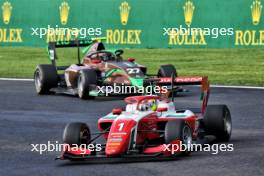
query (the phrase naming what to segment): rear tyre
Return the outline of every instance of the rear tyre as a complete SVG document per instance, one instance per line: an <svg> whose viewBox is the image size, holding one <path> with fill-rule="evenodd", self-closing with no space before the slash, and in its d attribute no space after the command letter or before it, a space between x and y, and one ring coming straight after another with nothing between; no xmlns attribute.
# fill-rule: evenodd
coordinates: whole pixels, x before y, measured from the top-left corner
<svg viewBox="0 0 264 176"><path fill-rule="evenodd" d="M157 76L160 77L173 77L171 76L177 77L177 72L175 67L171 64L166 64L168 65L161 65L158 71ZM175 97L177 95L177 91L172 91L169 96L172 96L173 93Z"/></svg>
<svg viewBox="0 0 264 176"><path fill-rule="evenodd" d="M81 70L78 79L78 94L79 98L84 99L93 99L94 97L95 96L90 96L89 93L90 90L92 85L96 85L97 81L97 75L95 70L90 69L88 70Z"/></svg>
<svg viewBox="0 0 264 176"><path fill-rule="evenodd" d="M167 64L169 65L161 65L158 71L158 77L171 77L173 74L176 78L177 77L177 73L176 68L171 64Z"/></svg>
<svg viewBox="0 0 264 176"><path fill-rule="evenodd" d="M165 127L165 136L164 134L165 139L165 143L168 144L177 139L181 140L183 145L187 146L186 150L182 151L182 154L185 155L189 155L191 151L190 146L192 143L192 132L190 126L186 124L184 120L177 120L173 121L168 121Z"/></svg>
<svg viewBox="0 0 264 176"><path fill-rule="evenodd" d="M232 124L230 111L226 105L208 105L204 116L204 120L205 130L207 135L214 135L217 139L217 141L221 142L225 142L229 141L231 136L232 130Z"/></svg>
<svg viewBox="0 0 264 176"><path fill-rule="evenodd" d="M58 77L56 67L52 65L46 65L42 64L44 65L38 65L35 71L34 75L34 79L36 91L39 94L48 94L51 88L57 87L58 83Z"/></svg>
<svg viewBox="0 0 264 176"><path fill-rule="evenodd" d="M87 144L90 142L91 138L90 130L88 126L84 123L76 122L75 123L71 123L67 124L64 130L63 135L63 142L70 145L71 146L76 145L80 146L82 144Z"/></svg>

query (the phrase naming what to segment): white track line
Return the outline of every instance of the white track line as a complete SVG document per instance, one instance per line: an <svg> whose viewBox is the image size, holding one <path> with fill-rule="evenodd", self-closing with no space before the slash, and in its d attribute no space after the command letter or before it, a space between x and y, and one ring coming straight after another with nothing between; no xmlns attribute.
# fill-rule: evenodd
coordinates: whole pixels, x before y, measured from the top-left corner
<svg viewBox="0 0 264 176"><path fill-rule="evenodd" d="M259 89L264 90L264 87L248 86L234 86L230 85L232 86L224 85L210 85L210 87L219 88L233 88L238 89L236 88L245 89ZM0 80L7 81L33 81L33 79L28 79L12 78L0 78Z"/></svg>
<svg viewBox="0 0 264 176"><path fill-rule="evenodd" d="M264 90L264 87L260 87L250 86L234 86L230 85L232 86L224 85L210 85L210 87L219 88L233 88L238 89L236 88L247 89L260 89Z"/></svg>
<svg viewBox="0 0 264 176"><path fill-rule="evenodd" d="M7 81L33 81L33 79L27 79L13 78L0 78L0 80Z"/></svg>

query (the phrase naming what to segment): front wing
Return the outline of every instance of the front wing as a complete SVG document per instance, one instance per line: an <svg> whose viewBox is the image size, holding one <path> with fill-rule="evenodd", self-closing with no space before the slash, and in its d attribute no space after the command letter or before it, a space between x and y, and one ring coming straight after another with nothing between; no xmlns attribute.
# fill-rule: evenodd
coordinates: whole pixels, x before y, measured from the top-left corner
<svg viewBox="0 0 264 176"><path fill-rule="evenodd" d="M149 147L144 148L143 151L138 152L140 151L132 150L128 151L119 155L113 156L107 156L103 151L99 152L89 151L91 150L86 149L85 153L82 149L72 151L71 148L65 147L65 151L63 152L61 156L56 157L56 159L62 160L87 161L94 161L94 160L98 161L108 159L120 159L124 158L129 159L141 159L143 158L147 160L173 158L181 153L180 149L175 150L174 148L173 153L172 152L172 145L162 144L161 145ZM180 145L180 140L175 140L169 144Z"/></svg>

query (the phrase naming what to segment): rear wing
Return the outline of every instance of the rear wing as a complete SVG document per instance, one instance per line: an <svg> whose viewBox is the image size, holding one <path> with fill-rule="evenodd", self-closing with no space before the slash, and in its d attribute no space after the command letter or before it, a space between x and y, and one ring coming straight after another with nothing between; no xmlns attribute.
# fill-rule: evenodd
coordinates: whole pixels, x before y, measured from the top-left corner
<svg viewBox="0 0 264 176"><path fill-rule="evenodd" d="M94 43L104 39L103 37L99 38L94 38L83 40L75 40L67 41L49 42L48 45L48 54L51 61L54 66L56 66L56 61L58 58L56 50L56 48L70 48L77 47L77 52L78 64L81 64L80 53L80 47L87 47Z"/></svg>
<svg viewBox="0 0 264 176"><path fill-rule="evenodd" d="M179 76L179 77L172 78L174 77L167 77L159 78L159 80L158 84L161 85L167 85L171 84L172 86L172 92L175 85L177 86L186 85L195 85L200 86L201 93L200 98L200 99L202 102L201 112L204 113L206 109L209 97L210 91L210 87L209 83L208 78L207 76Z"/></svg>

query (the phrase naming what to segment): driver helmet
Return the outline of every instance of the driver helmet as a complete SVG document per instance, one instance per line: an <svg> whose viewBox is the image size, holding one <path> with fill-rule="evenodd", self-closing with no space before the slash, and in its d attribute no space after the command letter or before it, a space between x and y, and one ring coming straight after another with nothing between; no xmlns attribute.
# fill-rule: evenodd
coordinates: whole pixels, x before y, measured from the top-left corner
<svg viewBox="0 0 264 176"><path fill-rule="evenodd" d="M150 101L150 108L152 111L156 111L157 109L157 101L154 99Z"/></svg>

